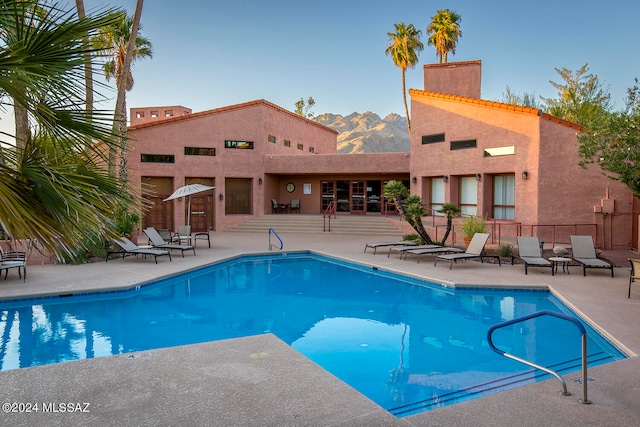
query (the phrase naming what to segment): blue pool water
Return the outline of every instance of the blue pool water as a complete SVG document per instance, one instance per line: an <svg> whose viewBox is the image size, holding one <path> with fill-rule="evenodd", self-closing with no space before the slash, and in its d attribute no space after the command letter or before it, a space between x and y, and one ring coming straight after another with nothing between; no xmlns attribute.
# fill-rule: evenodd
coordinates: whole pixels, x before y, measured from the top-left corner
<svg viewBox="0 0 640 427"><path fill-rule="evenodd" d="M297 350L395 415L404 416L551 377L492 352L486 341L487 328L496 323L541 310L574 314L549 292L484 289L452 289L414 279L307 253L244 257L166 279L136 290L103 294L7 302L0 303L0 369L5 370L136 351L267 333L274 334ZM552 317L542 317L495 331L492 341L501 349L564 374L574 371L579 378L581 350L579 333L574 324ZM624 358L622 353L585 324L588 332L589 367Z"/></svg>

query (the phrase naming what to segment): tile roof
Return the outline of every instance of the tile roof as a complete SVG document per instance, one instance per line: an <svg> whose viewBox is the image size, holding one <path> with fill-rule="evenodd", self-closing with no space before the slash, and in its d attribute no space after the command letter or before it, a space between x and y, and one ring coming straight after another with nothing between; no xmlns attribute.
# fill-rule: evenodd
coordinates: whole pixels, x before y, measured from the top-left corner
<svg viewBox="0 0 640 427"><path fill-rule="evenodd" d="M543 112L536 108L521 106L476 98L472 98L463 96L426 91L414 89L409 89L410 96L424 97L447 100L456 102L465 103L511 111L538 116L542 119L548 120L577 130L584 130L581 125L565 120Z"/></svg>
<svg viewBox="0 0 640 427"><path fill-rule="evenodd" d="M193 113L185 115L172 117L160 120L144 123L134 126L127 127L130 130L137 130L170 123L202 117L245 108L255 106L263 105L289 115L297 119L305 121L310 124L320 127L338 134L339 132L326 126L312 120L303 117L297 114L265 100L261 99L238 104L231 105L214 109Z"/></svg>

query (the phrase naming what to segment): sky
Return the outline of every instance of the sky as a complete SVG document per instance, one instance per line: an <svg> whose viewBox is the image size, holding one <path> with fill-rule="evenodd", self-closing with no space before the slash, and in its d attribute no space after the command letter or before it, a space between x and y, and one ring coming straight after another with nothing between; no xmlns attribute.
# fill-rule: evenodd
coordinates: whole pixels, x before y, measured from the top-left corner
<svg viewBox="0 0 640 427"><path fill-rule="evenodd" d="M345 115L370 111L383 117L391 113L404 114L400 70L384 52L395 23L413 24L421 32L424 49L415 68L407 70L406 88L423 89L422 65L438 62L434 47L427 45L426 27L437 10L448 8L461 16L460 26L462 33L455 55L449 55L449 61L482 60L482 99L501 101L508 85L517 94L531 93L538 97L557 97L558 92L549 81L564 82L554 68L580 69L585 63L610 92L616 109L623 108L627 89L640 74L640 28L637 24L640 8L639 0L540 0L535 2L515 0L366 0L325 0L321 2L300 0L185 0L181 2L162 0L146 0L142 14L142 32L153 44L153 58L140 61L133 65L134 88L127 95L127 107L182 105L196 112L259 99L263 99L293 111L297 100L312 97L315 101L314 114L330 113ZM84 0L87 13L108 6L125 8L131 16L135 9L135 0ZM98 108L113 108L115 90L111 100Z"/></svg>

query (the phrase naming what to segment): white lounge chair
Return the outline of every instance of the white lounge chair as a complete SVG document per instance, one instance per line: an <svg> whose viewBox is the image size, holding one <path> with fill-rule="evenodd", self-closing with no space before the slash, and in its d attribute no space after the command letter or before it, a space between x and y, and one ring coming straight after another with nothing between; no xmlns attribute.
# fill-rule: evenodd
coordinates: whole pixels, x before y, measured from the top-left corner
<svg viewBox="0 0 640 427"><path fill-rule="evenodd" d="M462 249L453 247L440 246L434 245L436 247L428 248L417 248L404 251L404 259L406 260L408 255L415 255L418 257L417 262L418 264L422 255L435 255L444 254L459 253L464 252Z"/></svg>
<svg viewBox="0 0 640 427"><path fill-rule="evenodd" d="M108 252L107 256L105 261L107 262L110 255L115 254L121 254L123 260L126 254L142 255L150 255L154 256L155 263L157 264L157 257L159 256L168 255L171 262L171 256L168 250L153 249L141 248L135 244L125 237L121 237L113 241L122 249L119 251L114 251Z"/></svg>
<svg viewBox="0 0 640 427"><path fill-rule="evenodd" d="M583 275L586 276L586 268L605 268L611 270L611 277L614 277L614 266L608 262L598 258L597 257L593 240L591 236L586 235L582 236L578 235L578 236L571 235L570 237L572 248L572 259L583 266Z"/></svg>
<svg viewBox="0 0 640 427"><path fill-rule="evenodd" d="M480 258L483 263L485 258L496 258L500 267L501 265L500 257L496 255L484 255L484 248L490 236L490 233L475 233L467 249L464 253L460 253L446 254L437 256L434 265L437 265L438 260L441 259L450 261L450 270L453 264L460 260Z"/></svg>
<svg viewBox="0 0 640 427"><path fill-rule="evenodd" d="M192 250L195 256L196 255L194 246L190 245L174 244L166 242L161 236L155 228L150 227L143 230L143 231L148 237L152 245L156 248L172 250L181 250L182 254L182 257L184 257L184 251L188 250Z"/></svg>
<svg viewBox="0 0 640 427"><path fill-rule="evenodd" d="M552 275L554 275L554 263L542 257L540 243L538 237L528 237L521 236L517 237L518 247L518 258L523 261L525 268L525 275L528 274L528 267L532 266L537 267L550 267Z"/></svg>

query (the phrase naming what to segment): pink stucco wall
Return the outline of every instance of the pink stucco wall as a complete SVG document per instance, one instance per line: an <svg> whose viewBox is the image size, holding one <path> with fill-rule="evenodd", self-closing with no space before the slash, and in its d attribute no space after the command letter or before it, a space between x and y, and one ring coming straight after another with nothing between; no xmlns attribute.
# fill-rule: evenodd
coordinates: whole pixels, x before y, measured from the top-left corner
<svg viewBox="0 0 640 427"><path fill-rule="evenodd" d="M481 98L481 61L467 61L465 62L450 62L439 64L426 64L423 66L424 86L424 90L430 92L436 92L446 94L454 94L474 98Z"/></svg>

